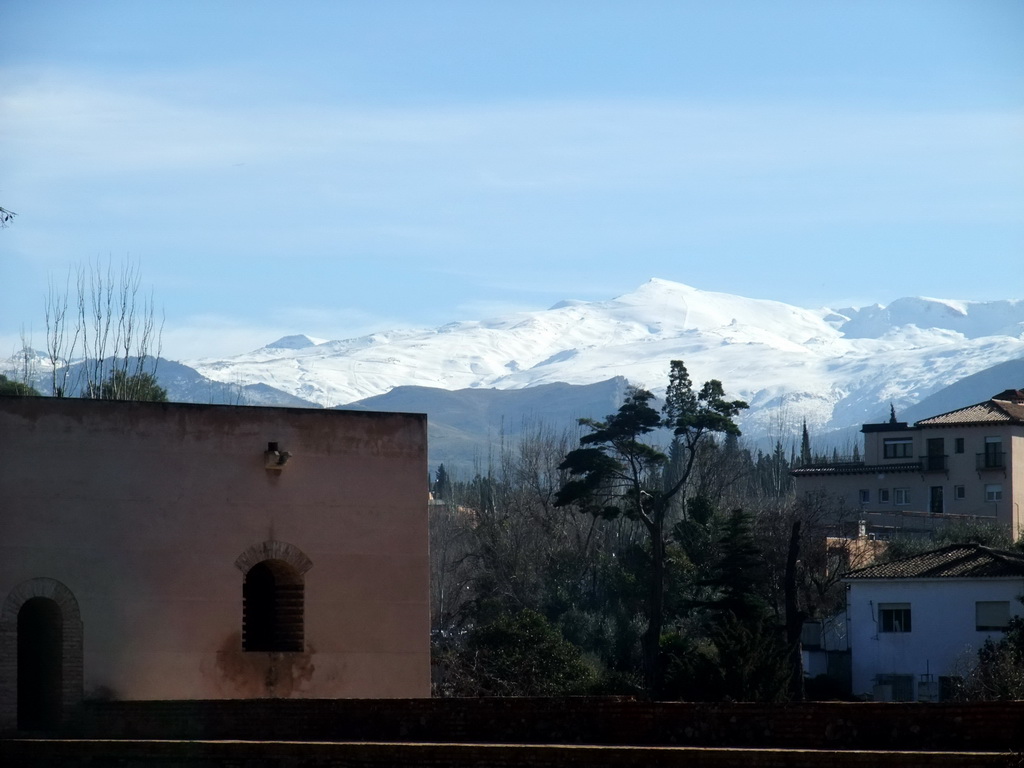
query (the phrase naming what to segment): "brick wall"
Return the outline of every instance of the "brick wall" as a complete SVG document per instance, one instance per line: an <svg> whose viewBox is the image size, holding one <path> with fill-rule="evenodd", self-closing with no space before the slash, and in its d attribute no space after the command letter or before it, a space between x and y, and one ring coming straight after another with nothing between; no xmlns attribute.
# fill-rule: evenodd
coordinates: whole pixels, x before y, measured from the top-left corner
<svg viewBox="0 0 1024 768"><path fill-rule="evenodd" d="M90 738L143 739L183 738L318 741L368 741L541 744L676 745L707 747L753 747L794 749L1004 751L1024 751L1024 702L997 702L974 704L803 703L790 705L669 703L649 703L616 698L325 700L270 699L218 701L87 702L81 708L68 733Z"/></svg>
<svg viewBox="0 0 1024 768"><path fill-rule="evenodd" d="M255 768L296 768L310 765L325 768L388 766L411 768L467 767L496 768L562 766L637 768L723 768L742 765L746 768L818 768L824 764L834 768L873 768L878 765L929 768L990 768L1019 765L1019 756L1006 753L896 752L722 749L687 747L573 747L567 746L345 743L78 741L37 741L0 741L4 759L21 768L48 768L57 764L66 768L144 768L148 766L167 766Z"/></svg>

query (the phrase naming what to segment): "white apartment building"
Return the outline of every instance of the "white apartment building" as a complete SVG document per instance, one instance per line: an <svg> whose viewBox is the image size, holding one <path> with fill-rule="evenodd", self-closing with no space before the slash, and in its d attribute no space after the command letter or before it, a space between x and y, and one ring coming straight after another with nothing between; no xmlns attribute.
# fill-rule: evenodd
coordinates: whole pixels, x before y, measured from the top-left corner
<svg viewBox="0 0 1024 768"><path fill-rule="evenodd" d="M843 579L847 586L847 619L853 695L884 701L941 701L953 697L958 680L977 663L977 652L987 639L1000 640L1012 617L1022 614L1021 596L1024 592L1024 554L993 549L974 544L959 544L851 572Z"/></svg>
<svg viewBox="0 0 1024 768"><path fill-rule="evenodd" d="M883 538L895 533L926 532L953 520L993 520L1003 525L1018 539L1024 522L1021 509L1024 504L1024 391L1013 389L997 394L987 401L908 424L894 419L886 423L863 424L864 448L858 460L844 458L793 469L798 494L822 492L839 501L846 510L856 514L868 533Z"/></svg>

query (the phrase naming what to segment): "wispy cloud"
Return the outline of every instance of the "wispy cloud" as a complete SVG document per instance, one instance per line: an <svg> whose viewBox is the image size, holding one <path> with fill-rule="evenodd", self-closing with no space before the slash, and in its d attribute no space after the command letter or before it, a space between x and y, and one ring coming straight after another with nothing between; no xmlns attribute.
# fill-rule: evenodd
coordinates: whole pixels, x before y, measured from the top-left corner
<svg viewBox="0 0 1024 768"><path fill-rule="evenodd" d="M755 262L788 257L791 242L811 231L826 233L806 241L796 271L818 263L821 242L831 247L855 228L885 241L882 261L916 238L915 229L960 227L959 234L1019 227L1024 206L1024 113L911 109L830 101L748 102L658 98L516 99L396 107L294 99L262 103L248 95L232 96L230 77L216 72L109 79L56 70L29 73L4 70L0 102L2 204L24 214L4 236L10 254L37 272L70 261L127 253L156 261L170 283L186 261L193 281L231 283L233 290L204 293L222 315L199 317L193 305L178 311L165 330L166 348L181 356L238 352L296 331L334 338L413 323L404 309L412 298L453 318L498 314L564 298L596 299L636 287L635 280L661 276L716 290L730 290L726 277L760 284ZM719 260L748 258L748 269L721 271L713 283L706 253ZM255 294L261 305L298 307L253 320ZM864 289L820 285L820 276L805 296ZM443 286L442 272L461 278L456 288ZM319 271L328 269L337 288L329 291ZM374 283L374 312L361 292ZM593 270L594 258L621 262ZM873 256L859 249L865 274ZM847 259L858 245L842 242ZM400 277L405 293L391 290Z"/></svg>
<svg viewBox="0 0 1024 768"><path fill-rule="evenodd" d="M257 171L263 180L255 192L288 179L288 192L304 199L327 194L340 203L434 195L439 191L492 194L677 188L736 185L738 174L813 182L802 174L834 173L867 183L865 167L885 176L942 158L935 173L992 171L995 164L1020 169L1024 163L1019 137L1024 121L1022 114L895 112L822 104L682 104L669 101L547 101L394 109L302 104L264 106L198 103L175 94L160 96L155 89L118 90L113 83L60 76L9 89L0 99L0 138L13 149L2 163L7 173L51 182L113 179L145 173L168 179L187 174L213 181L218 192L235 184L242 195Z"/></svg>

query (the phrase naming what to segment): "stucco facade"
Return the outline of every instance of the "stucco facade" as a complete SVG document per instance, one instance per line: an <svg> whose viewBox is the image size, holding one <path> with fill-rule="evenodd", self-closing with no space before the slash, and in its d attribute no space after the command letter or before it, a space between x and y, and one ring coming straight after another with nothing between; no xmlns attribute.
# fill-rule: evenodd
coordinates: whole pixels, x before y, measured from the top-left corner
<svg viewBox="0 0 1024 768"><path fill-rule="evenodd" d="M287 697L416 697L429 695L429 642L426 417L412 414L0 397L0 698L0 728L13 728L19 717L18 676L41 675L64 712L83 695L129 699ZM18 642L20 633L59 633L60 665L39 673L24 666L30 651Z"/></svg>
<svg viewBox="0 0 1024 768"><path fill-rule="evenodd" d="M863 425L864 444L861 456L856 461L848 458L801 467L793 471L798 493L825 493L867 524L870 533L883 537L898 532L927 532L952 520L986 520L1000 523L1017 539L1024 525L1024 392L1008 390L983 403L909 424L896 422Z"/></svg>

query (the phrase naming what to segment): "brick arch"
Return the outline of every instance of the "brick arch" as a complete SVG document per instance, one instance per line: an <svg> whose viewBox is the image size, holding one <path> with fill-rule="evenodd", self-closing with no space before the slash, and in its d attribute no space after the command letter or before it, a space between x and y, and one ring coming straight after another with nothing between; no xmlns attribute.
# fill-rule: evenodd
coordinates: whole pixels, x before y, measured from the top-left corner
<svg viewBox="0 0 1024 768"><path fill-rule="evenodd" d="M297 570L299 574L305 574L313 565L312 561L296 546L286 542L275 540L269 540L251 546L237 557L234 564L243 574L247 574L253 566L267 560L279 560L287 563Z"/></svg>
<svg viewBox="0 0 1024 768"><path fill-rule="evenodd" d="M65 622L82 622L78 603L70 589L60 582L54 579L42 577L30 579L16 586L8 595L0 611L0 625L5 625L9 622L16 622L18 613L25 602L35 597L44 597L54 600L60 608Z"/></svg>
<svg viewBox="0 0 1024 768"><path fill-rule="evenodd" d="M244 575L242 587L242 650L249 652L292 653L304 651L305 593L304 575L312 566L312 562L296 545L276 540L268 540L250 547L236 558L235 565Z"/></svg>
<svg viewBox="0 0 1024 768"><path fill-rule="evenodd" d="M83 699L83 626L79 605L71 590L61 582L51 578L39 577L19 583L7 596L0 608L0 730L13 729L17 727L17 648L18 614L24 604L35 597L51 599L60 608L63 630L61 649L62 682L61 689L61 710L65 720Z"/></svg>

